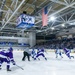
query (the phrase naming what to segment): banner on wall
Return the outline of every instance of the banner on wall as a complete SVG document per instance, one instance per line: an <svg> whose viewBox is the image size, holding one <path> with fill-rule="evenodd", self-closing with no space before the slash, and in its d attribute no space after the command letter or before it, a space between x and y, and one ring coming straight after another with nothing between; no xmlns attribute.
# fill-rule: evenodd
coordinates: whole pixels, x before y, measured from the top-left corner
<svg viewBox="0 0 75 75"><path fill-rule="evenodd" d="M17 19L17 25L15 25L19 28L32 28L30 27L34 26L35 21L35 17L34 16L30 16L25 14L21 14Z"/></svg>

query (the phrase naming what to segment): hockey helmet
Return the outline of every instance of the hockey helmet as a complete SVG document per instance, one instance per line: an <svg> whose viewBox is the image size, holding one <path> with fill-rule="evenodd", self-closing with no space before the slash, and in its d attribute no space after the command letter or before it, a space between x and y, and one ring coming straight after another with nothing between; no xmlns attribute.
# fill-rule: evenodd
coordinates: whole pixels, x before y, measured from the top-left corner
<svg viewBox="0 0 75 75"><path fill-rule="evenodd" d="M7 50L12 51L13 51L13 48L11 47Z"/></svg>

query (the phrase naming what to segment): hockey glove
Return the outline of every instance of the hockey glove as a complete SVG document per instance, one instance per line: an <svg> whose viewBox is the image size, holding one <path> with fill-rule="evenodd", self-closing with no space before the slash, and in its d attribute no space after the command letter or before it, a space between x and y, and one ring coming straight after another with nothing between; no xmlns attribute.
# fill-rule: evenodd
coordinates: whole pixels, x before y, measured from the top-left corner
<svg viewBox="0 0 75 75"><path fill-rule="evenodd" d="M11 60L12 64L15 65L16 65L15 61L13 60Z"/></svg>

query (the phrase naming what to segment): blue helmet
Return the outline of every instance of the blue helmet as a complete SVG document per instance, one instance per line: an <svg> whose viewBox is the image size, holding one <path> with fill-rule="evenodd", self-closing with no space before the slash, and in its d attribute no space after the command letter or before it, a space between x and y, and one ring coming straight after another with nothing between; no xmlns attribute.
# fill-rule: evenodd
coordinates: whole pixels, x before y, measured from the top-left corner
<svg viewBox="0 0 75 75"><path fill-rule="evenodd" d="M11 47L7 50L12 51L13 51L13 48Z"/></svg>

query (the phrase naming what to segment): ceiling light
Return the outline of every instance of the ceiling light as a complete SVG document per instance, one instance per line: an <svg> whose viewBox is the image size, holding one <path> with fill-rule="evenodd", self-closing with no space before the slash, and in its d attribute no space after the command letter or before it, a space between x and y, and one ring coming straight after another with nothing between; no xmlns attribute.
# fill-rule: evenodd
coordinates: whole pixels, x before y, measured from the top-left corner
<svg viewBox="0 0 75 75"><path fill-rule="evenodd" d="M55 21L55 17L53 16L52 15L49 19L49 23L51 21Z"/></svg>
<svg viewBox="0 0 75 75"><path fill-rule="evenodd" d="M65 27L65 24L62 24L62 27Z"/></svg>
<svg viewBox="0 0 75 75"><path fill-rule="evenodd" d="M54 30L56 28L53 27L50 29Z"/></svg>

